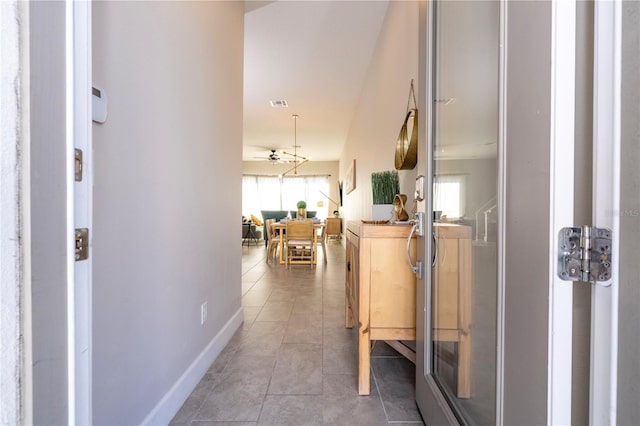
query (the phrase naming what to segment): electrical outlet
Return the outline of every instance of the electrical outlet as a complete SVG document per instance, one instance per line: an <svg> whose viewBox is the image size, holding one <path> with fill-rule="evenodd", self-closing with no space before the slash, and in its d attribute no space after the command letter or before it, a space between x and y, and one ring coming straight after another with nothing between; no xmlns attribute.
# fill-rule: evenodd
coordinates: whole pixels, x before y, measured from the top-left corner
<svg viewBox="0 0 640 426"><path fill-rule="evenodd" d="M201 325L204 325L208 318L208 314L207 310L208 306L208 302L203 302L201 306Z"/></svg>

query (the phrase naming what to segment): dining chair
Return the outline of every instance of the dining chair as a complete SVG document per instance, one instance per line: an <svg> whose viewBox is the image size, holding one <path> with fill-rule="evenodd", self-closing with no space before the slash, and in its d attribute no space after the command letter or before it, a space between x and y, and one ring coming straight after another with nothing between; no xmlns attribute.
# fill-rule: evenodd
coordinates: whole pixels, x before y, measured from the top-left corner
<svg viewBox="0 0 640 426"><path fill-rule="evenodd" d="M286 232L285 236L286 246L286 268L289 269L292 261L295 263L306 263L307 259L312 269L314 266L315 243L314 238L315 229L311 220L292 220L286 222Z"/></svg>
<svg viewBox="0 0 640 426"><path fill-rule="evenodd" d="M324 264L327 264L327 251L326 247L327 237L327 228L326 223L323 227L322 225L321 233L318 240L318 244L321 246L323 255L323 259Z"/></svg>
<svg viewBox="0 0 640 426"><path fill-rule="evenodd" d="M279 237L273 225L275 224L275 219L266 219L265 223L267 234L268 241L267 242L267 248L266 263L269 263L269 261L274 259L276 256L279 243Z"/></svg>
<svg viewBox="0 0 640 426"><path fill-rule="evenodd" d="M342 227L342 221L340 217L334 217L332 218L327 218L325 223L327 238L331 238L332 237L337 239L341 239Z"/></svg>

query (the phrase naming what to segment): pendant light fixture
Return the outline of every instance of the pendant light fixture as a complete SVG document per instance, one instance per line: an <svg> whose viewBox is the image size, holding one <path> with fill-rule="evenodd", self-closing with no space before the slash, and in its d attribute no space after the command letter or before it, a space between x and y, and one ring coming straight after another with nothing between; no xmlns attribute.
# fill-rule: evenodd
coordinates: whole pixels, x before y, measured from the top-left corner
<svg viewBox="0 0 640 426"><path fill-rule="evenodd" d="M309 161L310 157L297 156L297 120L300 116L296 114L291 115L294 119L294 152L293 154L283 151L283 154L289 155L293 157L294 167L288 170L281 175L283 176L292 171L294 172L294 175L297 175L297 170L298 166L303 164Z"/></svg>

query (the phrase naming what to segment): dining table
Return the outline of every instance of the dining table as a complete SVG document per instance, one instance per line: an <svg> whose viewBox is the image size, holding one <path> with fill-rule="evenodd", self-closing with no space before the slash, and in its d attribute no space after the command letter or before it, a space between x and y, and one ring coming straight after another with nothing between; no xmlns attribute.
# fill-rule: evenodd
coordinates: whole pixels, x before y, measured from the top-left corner
<svg viewBox="0 0 640 426"><path fill-rule="evenodd" d="M277 230L279 237L279 262L281 265L286 263L286 257L283 255L284 251L284 237L286 226L287 221L282 221L272 224L273 229ZM312 261L314 265L317 264L317 253L318 231L322 231L322 229L325 225L324 221L313 221L314 233L314 247L315 247L313 259ZM296 220L295 218L290 220Z"/></svg>

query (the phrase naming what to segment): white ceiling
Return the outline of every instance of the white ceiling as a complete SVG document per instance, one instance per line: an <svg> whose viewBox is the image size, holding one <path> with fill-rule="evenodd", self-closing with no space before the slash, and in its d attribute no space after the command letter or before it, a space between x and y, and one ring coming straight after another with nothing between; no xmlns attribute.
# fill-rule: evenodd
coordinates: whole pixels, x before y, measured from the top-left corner
<svg viewBox="0 0 640 426"><path fill-rule="evenodd" d="M247 161L260 161L253 157L267 157L271 149L293 151L294 139L294 114L298 114L297 127L298 154L322 161L338 160L342 151L389 2L377 1L249 1L245 3L244 98L243 159ZM269 100L287 100L289 108L271 108Z"/></svg>

